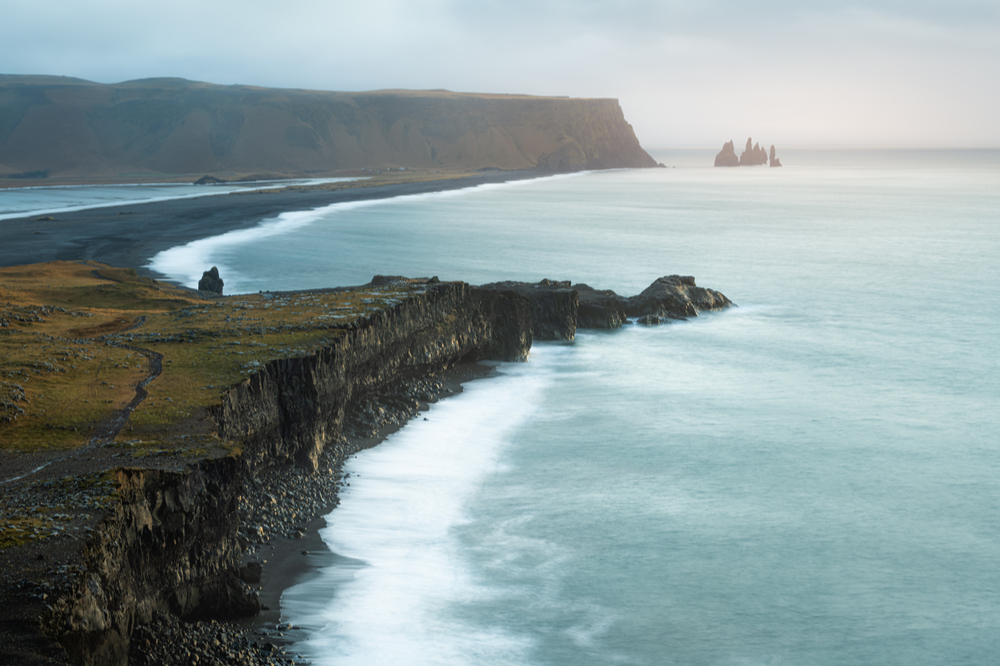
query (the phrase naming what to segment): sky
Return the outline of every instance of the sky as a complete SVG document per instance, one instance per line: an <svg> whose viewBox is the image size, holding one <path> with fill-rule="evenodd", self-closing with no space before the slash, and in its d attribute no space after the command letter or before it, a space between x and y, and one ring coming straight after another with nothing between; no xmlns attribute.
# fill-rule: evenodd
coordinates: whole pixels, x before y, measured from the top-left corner
<svg viewBox="0 0 1000 667"><path fill-rule="evenodd" d="M779 147L1000 147L1000 0L875 0L870 2L695 0L383 0L319 1L57 0L0 0L0 73L65 75L106 83L167 75L214 83L351 91L397 88L617 98L645 148L715 147L732 138L740 146L748 135Z"/></svg>

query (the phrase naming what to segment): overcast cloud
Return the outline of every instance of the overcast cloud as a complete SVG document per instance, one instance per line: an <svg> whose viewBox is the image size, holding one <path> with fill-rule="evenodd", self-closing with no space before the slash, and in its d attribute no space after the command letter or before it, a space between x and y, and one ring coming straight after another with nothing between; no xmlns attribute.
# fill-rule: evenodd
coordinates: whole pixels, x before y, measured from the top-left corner
<svg viewBox="0 0 1000 667"><path fill-rule="evenodd" d="M315 1L168 2L36 0L0 3L0 72L12 74L60 74L108 83L155 76L175 76L216 83L338 90L401 88L618 98L645 147L714 146L749 134L780 146L1000 146L1000 2L989 0L837 2L773 2L616 0L612 1L442 0L321 2Z"/></svg>

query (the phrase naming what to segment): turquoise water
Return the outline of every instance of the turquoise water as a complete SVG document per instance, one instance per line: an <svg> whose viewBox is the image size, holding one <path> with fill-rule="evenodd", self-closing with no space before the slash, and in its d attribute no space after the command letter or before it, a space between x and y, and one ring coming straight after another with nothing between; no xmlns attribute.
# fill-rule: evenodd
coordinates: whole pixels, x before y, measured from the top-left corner
<svg viewBox="0 0 1000 667"><path fill-rule="evenodd" d="M653 155L675 169L589 173L285 215L252 230L203 241L158 257L153 266L190 282L213 263L236 292L367 282L375 272L479 281L571 279L632 295L663 274L690 274L733 299L740 308L666 326L580 333L574 345L536 344L528 363L499 365L499 378L477 382L347 465L356 478L323 534L340 561L283 597L283 618L308 630L298 649L317 663L997 663L1000 659L1000 375L996 332L1000 327L1000 152L784 152L782 169L712 169L710 151Z"/></svg>

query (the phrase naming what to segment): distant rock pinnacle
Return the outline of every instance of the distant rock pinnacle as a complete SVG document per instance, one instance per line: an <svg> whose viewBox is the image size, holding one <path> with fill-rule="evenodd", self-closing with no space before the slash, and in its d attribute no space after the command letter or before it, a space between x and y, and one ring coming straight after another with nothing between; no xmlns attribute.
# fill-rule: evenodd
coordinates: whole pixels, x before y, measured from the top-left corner
<svg viewBox="0 0 1000 667"><path fill-rule="evenodd" d="M768 165L768 152L757 143L752 143L752 138L748 137L744 151L737 159L733 141L726 142L720 152L715 156L715 167L746 166ZM772 144L770 151L770 167L781 166L780 162L775 156L775 148Z"/></svg>

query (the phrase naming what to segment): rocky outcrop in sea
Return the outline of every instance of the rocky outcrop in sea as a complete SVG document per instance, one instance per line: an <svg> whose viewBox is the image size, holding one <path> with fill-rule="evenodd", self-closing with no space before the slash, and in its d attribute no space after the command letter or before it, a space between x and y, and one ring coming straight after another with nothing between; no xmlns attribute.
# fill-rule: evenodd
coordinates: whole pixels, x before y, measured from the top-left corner
<svg viewBox="0 0 1000 667"><path fill-rule="evenodd" d="M618 328L632 320L642 324L658 324L665 321L686 319L698 316L699 312L723 310L733 305L729 299L717 291L697 286L693 276L671 275L659 278L639 294L631 297L624 297L611 290L597 290L585 284L573 284L569 281L543 280L537 283L513 282L509 281L482 285L485 289L513 291L529 300L532 314L532 333L535 340L574 340L576 328L611 329Z"/></svg>
<svg viewBox="0 0 1000 667"><path fill-rule="evenodd" d="M755 166L769 164L768 152L757 143L752 143L752 138L748 137L744 152L737 158L733 141L726 142L723 146L721 151L716 155L714 166L718 167L747 166ZM772 144L770 148L770 167L781 166L780 162L775 155L775 148Z"/></svg>

